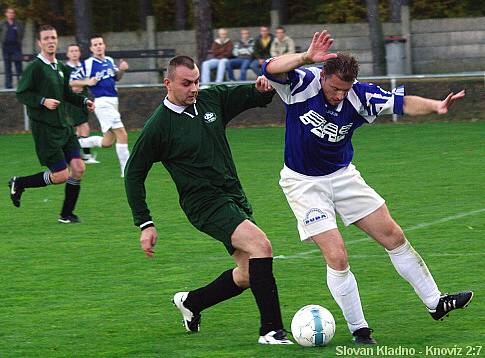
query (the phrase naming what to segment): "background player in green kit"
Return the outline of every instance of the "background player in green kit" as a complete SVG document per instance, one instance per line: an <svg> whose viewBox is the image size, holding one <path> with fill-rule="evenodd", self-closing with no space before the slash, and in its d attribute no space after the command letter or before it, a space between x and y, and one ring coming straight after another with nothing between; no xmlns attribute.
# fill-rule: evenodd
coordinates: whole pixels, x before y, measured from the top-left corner
<svg viewBox="0 0 485 358"><path fill-rule="evenodd" d="M265 77L258 77L256 85L251 84L232 87L220 85L199 92L199 71L191 57L177 56L170 61L167 77L164 81L169 94L148 120L134 147L126 168L125 183L129 203L131 207L135 223L141 230L140 243L147 256L152 256L157 239L157 233L145 200L146 196L144 182L153 163L161 162L173 178L179 193L181 206L193 226L223 243L236 262L236 268L227 270L206 286L187 292L179 292L174 295L173 302L182 313L186 331L198 332L202 310L240 294L247 288L251 289L262 317L258 343L264 344L291 344L283 328L277 289L272 269L272 245L262 230L254 224L251 207L239 181L225 132L228 122L246 109L265 105L271 102L274 92Z"/></svg>
<svg viewBox="0 0 485 358"><path fill-rule="evenodd" d="M66 103L67 114L76 129L76 135L80 138L85 138L89 137L90 131L88 120L88 112L86 108L82 108ZM80 56L81 58L81 47L77 44L70 44L67 48L66 55L69 60L65 63L70 71L70 76L81 67ZM91 152L91 148L87 147L82 147L83 152L82 157L86 164L92 164L99 163ZM72 91L87 97L89 94L86 86L75 86L71 84ZM97 82L96 76L88 80L88 85L95 85Z"/></svg>
<svg viewBox="0 0 485 358"><path fill-rule="evenodd" d="M66 118L64 102L69 102L79 107L87 106L90 111L94 110L94 103L83 96L73 93L69 85L69 70L55 58L58 40L56 30L51 26L45 25L40 27L37 37L41 52L27 67L21 78L16 91L17 99L26 106L31 125L37 155L41 164L48 167L47 171L24 177L15 176L10 179L9 184L11 200L16 207L20 207L20 202L23 191L27 188L43 187L50 184L60 184L66 182L64 204L58 221L62 223L77 223L79 219L73 212L80 190L80 180L85 169L84 163L80 157L80 147L73 126Z"/></svg>

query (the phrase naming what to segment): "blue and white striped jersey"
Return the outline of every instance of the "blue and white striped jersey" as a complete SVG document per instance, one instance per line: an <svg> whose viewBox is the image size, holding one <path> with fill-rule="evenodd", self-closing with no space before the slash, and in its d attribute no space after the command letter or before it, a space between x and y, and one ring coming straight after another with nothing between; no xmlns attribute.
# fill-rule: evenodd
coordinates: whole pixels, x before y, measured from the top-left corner
<svg viewBox="0 0 485 358"><path fill-rule="evenodd" d="M70 80L83 80L95 77L99 80L95 86L90 86L89 89L93 97L97 98L100 97L117 97L118 95L115 86L116 78L116 74L119 70L112 58L107 56L102 60L92 56L84 61L83 60L81 68L71 74Z"/></svg>
<svg viewBox="0 0 485 358"><path fill-rule="evenodd" d="M286 108L286 126L284 160L287 167L299 173L310 176L320 176L327 175L349 165L353 157L354 152L351 140L354 130L366 123L372 123L379 114L403 114L404 86L397 88L391 92L386 91L374 84L355 81L346 98L336 106L330 105L325 99L322 88L320 78L321 69L316 67L300 68L288 72L288 79L284 82L266 72L267 59L263 66L263 73L270 81L283 101Z"/></svg>

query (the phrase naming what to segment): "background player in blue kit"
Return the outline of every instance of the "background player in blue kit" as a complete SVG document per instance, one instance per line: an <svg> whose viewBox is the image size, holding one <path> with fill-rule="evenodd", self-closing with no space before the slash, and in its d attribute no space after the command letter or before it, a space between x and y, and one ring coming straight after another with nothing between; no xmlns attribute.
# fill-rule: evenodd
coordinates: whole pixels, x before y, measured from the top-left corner
<svg viewBox="0 0 485 358"><path fill-rule="evenodd" d="M119 160L121 171L121 176L124 177L124 169L129 156L128 143L128 137L120 116L118 108L118 94L115 86L117 81L121 79L124 73L129 67L128 63L121 59L117 67L113 59L105 55L106 46L102 35L93 35L90 39L90 50L93 52L91 57L82 62L82 67L71 76L71 86L89 86L90 91L95 100L95 113L101 127L103 133L103 137L97 136L93 136L86 138L80 138L80 143L82 147L111 147L116 141L116 152ZM97 79L95 84L92 83L92 77Z"/></svg>
<svg viewBox="0 0 485 358"><path fill-rule="evenodd" d="M451 93L442 101L406 95L402 86L390 92L385 91L373 84L357 82L358 62L354 57L341 53L332 55L328 51L334 40L324 31L315 34L307 51L303 53L284 55L267 60L263 66L263 73L271 82L284 102L286 109L285 165L281 172L280 184L298 221L298 230L302 241L313 241L318 245L327 264L327 284L335 300L341 309L356 343L375 344L372 333L364 317L356 280L350 269L344 242L335 222L337 212L346 226L354 224L373 238L385 248L397 272L410 283L435 320L441 319L453 309L466 307L474 295L471 291L442 295L423 260L407 240L401 228L391 217L383 198L367 185L351 162L353 155L351 139L355 129L366 123L371 123L381 114L401 114L420 115L432 113L445 114L454 101L464 97L464 90L456 94ZM325 61L324 69L312 67L305 68L301 66Z"/></svg>

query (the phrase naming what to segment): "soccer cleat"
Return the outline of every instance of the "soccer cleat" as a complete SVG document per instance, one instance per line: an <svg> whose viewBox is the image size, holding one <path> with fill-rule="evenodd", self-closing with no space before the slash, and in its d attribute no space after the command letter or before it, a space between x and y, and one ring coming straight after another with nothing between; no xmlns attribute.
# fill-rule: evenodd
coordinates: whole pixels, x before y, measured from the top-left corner
<svg viewBox="0 0 485 358"><path fill-rule="evenodd" d="M443 320L445 316L448 316L449 312L455 309L467 307L473 297L473 291L464 291L454 294L445 294L440 297L438 305L435 309L428 309L428 311L434 320Z"/></svg>
<svg viewBox="0 0 485 358"><path fill-rule="evenodd" d="M367 327L363 327L353 332L353 340L355 344L363 344L370 345L377 344L376 340L371 336L373 329L371 329Z"/></svg>
<svg viewBox="0 0 485 358"><path fill-rule="evenodd" d="M262 344L279 345L290 345L294 343L292 341L288 339L286 332L284 329L280 329L275 331L271 331L264 335L259 337L258 342L258 343Z"/></svg>
<svg viewBox="0 0 485 358"><path fill-rule="evenodd" d="M10 191L10 197L14 206L16 207L20 207L21 202L20 202L23 191L24 193L24 188L20 187L19 186L16 181L17 177L13 176L9 181L8 184Z"/></svg>
<svg viewBox="0 0 485 358"><path fill-rule="evenodd" d="M85 160L83 157L84 162L87 164L97 164L101 162L97 161L95 156L91 154L88 155L86 155L87 157Z"/></svg>
<svg viewBox="0 0 485 358"><path fill-rule="evenodd" d="M187 308L183 304L187 298L189 292L178 292L173 296L172 302L180 311L183 317L183 323L185 327L188 332L199 332L200 328L200 324L201 316L200 314L195 314Z"/></svg>
<svg viewBox="0 0 485 358"><path fill-rule="evenodd" d="M72 224L79 223L81 222L78 216L77 216L73 214L64 216L61 215L58 220L59 223L68 224Z"/></svg>

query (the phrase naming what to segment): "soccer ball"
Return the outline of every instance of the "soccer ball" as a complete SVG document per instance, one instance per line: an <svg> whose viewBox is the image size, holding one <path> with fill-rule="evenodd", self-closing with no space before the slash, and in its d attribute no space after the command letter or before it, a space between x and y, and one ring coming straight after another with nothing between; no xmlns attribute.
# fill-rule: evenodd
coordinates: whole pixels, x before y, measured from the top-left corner
<svg viewBox="0 0 485 358"><path fill-rule="evenodd" d="M328 344L334 336L336 327L334 318L330 311L323 307L318 305L307 305L298 310L294 316L291 323L291 329L293 337L299 345L307 347L324 346Z"/></svg>

